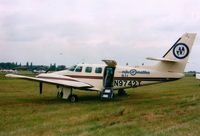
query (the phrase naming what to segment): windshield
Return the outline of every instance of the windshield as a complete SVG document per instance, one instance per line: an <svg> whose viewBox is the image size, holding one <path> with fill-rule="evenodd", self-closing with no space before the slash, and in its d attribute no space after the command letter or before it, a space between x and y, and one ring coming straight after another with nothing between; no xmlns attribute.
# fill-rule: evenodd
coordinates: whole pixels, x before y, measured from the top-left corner
<svg viewBox="0 0 200 136"><path fill-rule="evenodd" d="M69 68L67 69L70 71L74 71L77 66L78 65L74 65Z"/></svg>

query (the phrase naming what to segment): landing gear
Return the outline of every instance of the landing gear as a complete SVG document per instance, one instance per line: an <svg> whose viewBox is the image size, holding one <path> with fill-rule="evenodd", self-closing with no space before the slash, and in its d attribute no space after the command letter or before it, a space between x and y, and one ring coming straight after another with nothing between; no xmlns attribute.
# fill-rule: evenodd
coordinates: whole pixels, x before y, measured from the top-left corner
<svg viewBox="0 0 200 136"><path fill-rule="evenodd" d="M76 95L70 95L68 99L70 102L74 102L73 103L78 101L78 96Z"/></svg>
<svg viewBox="0 0 200 136"><path fill-rule="evenodd" d="M58 91L57 96L57 98L65 99L70 101L71 102L77 102L78 100L78 96L76 95L72 95L72 88L62 88L60 89L62 90Z"/></svg>
<svg viewBox="0 0 200 136"><path fill-rule="evenodd" d="M123 89L119 89L118 92L118 96L123 96L127 95L126 91Z"/></svg>
<svg viewBox="0 0 200 136"><path fill-rule="evenodd" d="M57 94L57 98L62 98L63 96L63 91L61 90L62 91L58 91Z"/></svg>

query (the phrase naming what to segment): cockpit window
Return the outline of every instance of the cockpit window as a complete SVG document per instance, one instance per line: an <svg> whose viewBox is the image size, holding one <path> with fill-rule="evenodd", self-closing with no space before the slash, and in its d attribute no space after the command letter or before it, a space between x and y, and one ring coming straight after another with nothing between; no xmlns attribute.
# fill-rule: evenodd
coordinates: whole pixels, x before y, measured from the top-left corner
<svg viewBox="0 0 200 136"><path fill-rule="evenodd" d="M77 72L81 72L82 70L82 66L77 66L75 70Z"/></svg>
<svg viewBox="0 0 200 136"><path fill-rule="evenodd" d="M70 71L74 71L77 66L78 65L75 65L71 66L68 70Z"/></svg>
<svg viewBox="0 0 200 136"><path fill-rule="evenodd" d="M92 71L92 67L86 67L85 70L86 73L91 73Z"/></svg>
<svg viewBox="0 0 200 136"><path fill-rule="evenodd" d="M97 67L95 70L95 73L102 73L102 68L101 67Z"/></svg>

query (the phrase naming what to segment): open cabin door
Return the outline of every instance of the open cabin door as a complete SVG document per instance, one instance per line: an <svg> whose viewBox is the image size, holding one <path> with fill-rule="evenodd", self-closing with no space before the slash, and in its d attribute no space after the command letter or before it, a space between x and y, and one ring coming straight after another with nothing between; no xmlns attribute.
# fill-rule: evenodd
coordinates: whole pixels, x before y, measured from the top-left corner
<svg viewBox="0 0 200 136"><path fill-rule="evenodd" d="M113 81L114 75L115 67L112 67L106 66L104 72L103 80L103 84L104 88L109 88L113 87Z"/></svg>
<svg viewBox="0 0 200 136"><path fill-rule="evenodd" d="M101 95L102 98L106 98L111 99L113 96L113 81L115 70L117 64L116 61L112 60L103 60L107 65L105 68L104 72L103 81L103 87L104 87L103 91Z"/></svg>

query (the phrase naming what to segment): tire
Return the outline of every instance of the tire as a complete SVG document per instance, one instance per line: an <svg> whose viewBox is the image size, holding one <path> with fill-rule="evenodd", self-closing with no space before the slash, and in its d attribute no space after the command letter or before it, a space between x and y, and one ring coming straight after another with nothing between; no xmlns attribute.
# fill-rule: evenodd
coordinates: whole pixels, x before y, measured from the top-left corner
<svg viewBox="0 0 200 136"><path fill-rule="evenodd" d="M78 101L78 96L76 95L72 95L69 97L69 101L73 103Z"/></svg>

